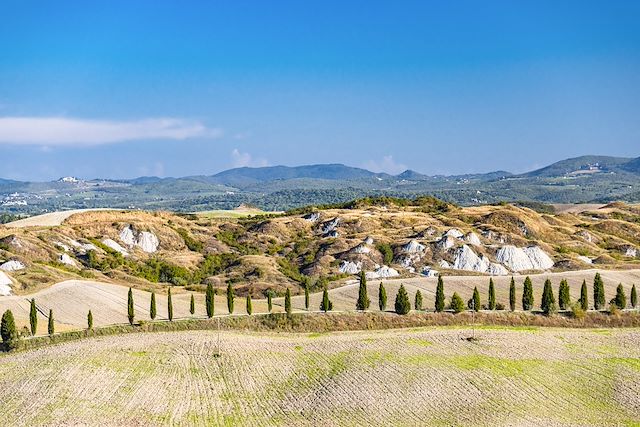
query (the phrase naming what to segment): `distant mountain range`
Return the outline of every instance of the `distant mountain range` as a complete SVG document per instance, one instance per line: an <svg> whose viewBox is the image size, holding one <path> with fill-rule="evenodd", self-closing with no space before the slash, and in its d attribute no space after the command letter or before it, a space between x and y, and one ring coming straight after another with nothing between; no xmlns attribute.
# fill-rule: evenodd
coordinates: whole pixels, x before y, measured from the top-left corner
<svg viewBox="0 0 640 427"><path fill-rule="evenodd" d="M194 176L175 178L141 177L127 180L94 179L84 180L68 177L51 182L22 182L0 179L0 212L21 213L29 214L62 209L102 207L156 209L187 211L233 208L241 204L251 204L269 210L281 210L312 204L322 204L346 201L360 197L386 195L401 197L414 197L427 194L455 203L466 205L490 203L501 201L531 201L549 203L609 202L613 200L640 201L640 158L625 158L602 156L584 156L560 161L540 169L517 175L506 171L450 176L429 176L410 170L394 175L338 164L322 164L291 167L281 166L254 168L244 167L227 170L210 176Z"/></svg>

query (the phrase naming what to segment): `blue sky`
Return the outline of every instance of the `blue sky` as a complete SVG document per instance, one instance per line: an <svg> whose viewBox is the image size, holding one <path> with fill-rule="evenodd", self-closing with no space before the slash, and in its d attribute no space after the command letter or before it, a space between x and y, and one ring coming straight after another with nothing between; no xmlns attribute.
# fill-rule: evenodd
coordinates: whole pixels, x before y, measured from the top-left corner
<svg viewBox="0 0 640 427"><path fill-rule="evenodd" d="M65 1L47 2L7 0L0 3L0 155L4 160L0 177L43 181L64 176L123 178L145 175L176 176L214 173L233 166L290 165L336 162L394 173L410 168L428 174L451 174L497 170L526 171L563 158L589 154L640 157L640 2L634 1L247 1Z"/></svg>

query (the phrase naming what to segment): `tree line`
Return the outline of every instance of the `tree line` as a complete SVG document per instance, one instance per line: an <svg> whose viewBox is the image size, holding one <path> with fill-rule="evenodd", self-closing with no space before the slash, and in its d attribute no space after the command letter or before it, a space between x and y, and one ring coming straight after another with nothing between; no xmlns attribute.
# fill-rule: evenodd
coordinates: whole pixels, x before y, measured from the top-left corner
<svg viewBox="0 0 640 427"><path fill-rule="evenodd" d="M487 303L483 304L477 287L474 288L471 298L465 303L458 293L454 292L447 306L445 294L443 277L439 275L436 286L434 312L443 312L448 309L456 314L468 310L506 310L504 306L496 300L496 292L493 278L489 279ZM540 305L540 311L548 316L558 310L572 310L575 316L580 316L591 307L586 280L583 280L579 299L572 303L570 296L570 286L564 278L559 284L557 302L550 279L545 279ZM11 310L5 310L0 325L0 334L6 347L10 349L16 347L20 339ZM592 289L593 309L598 310L604 309L606 299L603 279L597 272L594 277ZM396 314L406 315L413 309L406 287L402 283L395 297L394 310ZM366 275L364 271L359 275L359 286L355 309L359 311L367 311L370 306ZM521 301L522 310L531 311L534 307L533 283L528 275L523 282ZM626 293L620 283L616 289L616 294L609 302L609 311L614 312L628 307ZM205 308L207 317L212 318L215 313L215 304L216 290L208 283L205 293ZM30 300L30 328L21 335L36 335L38 320L35 298ZM132 326L135 322L135 310L133 290L129 287L127 302L127 318ZM329 297L328 289L325 283L319 308L324 313L333 310L333 304ZM233 315L235 307L235 294L233 286L229 283L226 289L226 300L228 313ZM387 311L387 294L384 285L381 281L378 290L378 309L383 312ZM517 293L515 280L512 276L509 289L509 310L516 311ZM413 310L424 311L422 292L418 289L414 295ZM156 293L152 292L150 298L149 315L151 320L155 320L157 316ZM168 287L167 306L168 320L173 321L174 315L171 287ZM292 314L291 291L287 288L284 299L284 308L287 315ZM53 310L49 309L47 331L50 337L55 334L55 327ZM635 309L638 305L637 288L633 284L630 296L630 307ZM304 283L304 301L306 311L310 306L310 293L309 282ZM245 309L247 314L253 314L251 294L245 298ZM273 308L273 292L266 291L268 312L271 313ZM93 329L93 316L90 309L87 315L87 330ZM195 298L191 293L189 309L191 315L195 314Z"/></svg>

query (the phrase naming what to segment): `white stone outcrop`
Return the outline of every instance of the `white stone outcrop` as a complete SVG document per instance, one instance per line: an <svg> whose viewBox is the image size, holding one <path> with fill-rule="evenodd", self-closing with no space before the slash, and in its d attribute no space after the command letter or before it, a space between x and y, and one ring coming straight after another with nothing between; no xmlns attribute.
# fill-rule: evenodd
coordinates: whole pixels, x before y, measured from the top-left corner
<svg viewBox="0 0 640 427"><path fill-rule="evenodd" d="M463 237L463 233L459 230L454 228L450 229L444 234L444 236L448 236L459 239Z"/></svg>
<svg viewBox="0 0 640 427"><path fill-rule="evenodd" d="M439 267L442 268L447 269L451 269L451 267L450 263L445 260L441 260L439 263Z"/></svg>
<svg viewBox="0 0 640 427"><path fill-rule="evenodd" d="M103 239L102 242L103 244L117 252L118 252L124 256L128 256L129 255L128 251L119 244L113 240L106 238L108 239Z"/></svg>
<svg viewBox="0 0 640 427"><path fill-rule="evenodd" d="M624 255L628 257L633 257L634 259L637 255L637 249L634 247L629 246L624 249Z"/></svg>
<svg viewBox="0 0 640 427"><path fill-rule="evenodd" d="M12 294L12 290L11 285L12 287L13 283L11 279L7 274L2 271L0 271L0 295L3 296L8 296Z"/></svg>
<svg viewBox="0 0 640 427"><path fill-rule="evenodd" d="M508 275L509 271L503 265L496 263L490 263L490 264L486 272L487 273L491 275L497 276L502 275Z"/></svg>
<svg viewBox="0 0 640 427"><path fill-rule="evenodd" d="M469 232L464 236L464 240L468 243L472 245L478 246L482 246L482 242L477 234L473 232Z"/></svg>
<svg viewBox="0 0 640 427"><path fill-rule="evenodd" d="M339 268L339 272L345 274L359 274L362 268L362 262L343 261L340 266Z"/></svg>
<svg viewBox="0 0 640 427"><path fill-rule="evenodd" d="M21 262L17 260L10 260L0 265L0 270L7 271L17 271L22 270L26 268L24 264Z"/></svg>
<svg viewBox="0 0 640 427"><path fill-rule="evenodd" d="M444 235L440 240L436 242L436 248L442 251L446 250L455 246L456 244L456 239L453 237Z"/></svg>
<svg viewBox="0 0 640 427"><path fill-rule="evenodd" d="M488 258L483 255L478 256L470 247L465 244L456 251L454 262L452 268L460 270L472 271L494 275L506 275L508 272L506 268L499 264L491 262Z"/></svg>
<svg viewBox="0 0 640 427"><path fill-rule="evenodd" d="M593 264L593 260L586 256L581 255L576 258L584 263L589 264Z"/></svg>
<svg viewBox="0 0 640 427"><path fill-rule="evenodd" d="M322 228L321 230L324 235L329 235L331 232L335 231L340 221L340 217L337 217L333 219L322 224Z"/></svg>
<svg viewBox="0 0 640 427"><path fill-rule="evenodd" d="M436 277L439 275L438 271L435 270L428 266L426 266L422 268L421 274L426 277Z"/></svg>
<svg viewBox="0 0 640 427"><path fill-rule="evenodd" d="M538 246L531 246L524 248L518 248L512 245L508 245L500 248L497 252L496 257L497 261L503 264L513 271L538 270L545 270L553 267L554 263L552 259Z"/></svg>
<svg viewBox="0 0 640 427"><path fill-rule="evenodd" d="M369 236L365 238L364 243L368 245L372 245L374 243L374 239L370 236Z"/></svg>
<svg viewBox="0 0 640 427"><path fill-rule="evenodd" d="M417 241L416 240L412 240L402 246L401 250L405 253L409 253L411 254L416 253L420 253L424 252L425 248L425 245L421 244Z"/></svg>
<svg viewBox="0 0 640 427"><path fill-rule="evenodd" d="M359 244L351 250L353 253L360 254L367 254L371 252L371 250L365 243L361 243Z"/></svg>
<svg viewBox="0 0 640 427"><path fill-rule="evenodd" d="M76 267L77 267L77 265L76 261L67 254L65 253L64 253L59 255L58 260L61 263L69 266Z"/></svg>
<svg viewBox="0 0 640 427"><path fill-rule="evenodd" d="M385 265L376 268L374 271L366 272L365 276L369 279L386 278L395 277L399 276L399 272L392 268Z"/></svg>
<svg viewBox="0 0 640 427"><path fill-rule="evenodd" d="M147 231L137 232L130 224L122 229L119 235L120 240L130 249L138 247L143 251L147 253L154 253L158 250L159 244L159 240L155 234Z"/></svg>
<svg viewBox="0 0 640 427"><path fill-rule="evenodd" d="M317 222L320 218L320 214L317 212L313 212L304 216L303 219L307 221L312 223Z"/></svg>

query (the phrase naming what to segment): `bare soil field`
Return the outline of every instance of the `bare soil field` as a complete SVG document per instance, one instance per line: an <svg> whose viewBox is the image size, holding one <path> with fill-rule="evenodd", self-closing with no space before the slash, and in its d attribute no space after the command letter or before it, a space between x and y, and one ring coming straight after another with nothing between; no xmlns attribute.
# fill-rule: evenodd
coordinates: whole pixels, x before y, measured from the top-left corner
<svg viewBox="0 0 640 427"><path fill-rule="evenodd" d="M382 425L636 425L640 420L640 329L575 330L571 329L501 328L482 328L475 343L465 340L471 330L458 328L419 328L398 330L312 334L221 332L221 357L215 357L218 336L214 331L147 333L81 340L31 351L0 356L1 425L256 425Z"/></svg>
<svg viewBox="0 0 640 427"><path fill-rule="evenodd" d="M71 216L76 214L93 211L108 210L113 210L111 209L78 209L72 210L54 212L38 215L8 223L3 225L9 228L42 227L51 227L60 225Z"/></svg>
<svg viewBox="0 0 640 427"><path fill-rule="evenodd" d="M15 316L18 329L29 324L29 300L35 297L39 313L38 333L45 334L49 309L53 310L56 323L56 330L61 331L86 327L87 310L92 310L95 326L102 326L127 322L127 297L128 287L120 285L81 280L69 280L30 295L0 297L0 313L10 308ZM571 272L530 275L534 286L535 308L539 307L544 280L548 278L552 281L556 298L558 285L561 279L566 278L570 285L572 301L579 298L581 282L586 279L590 298L592 298L592 284L595 273L599 271L603 277L607 301L615 295L615 287L621 282L629 299L632 283L640 284L640 270L584 270ZM368 285L368 294L371 301L371 310L378 310L378 288L380 282L384 283L388 296L387 309L392 311L396 293L401 284L405 285L412 303L417 290L421 291L424 301L423 307L433 311L437 278L410 278L399 279L369 280ZM471 298L474 286L478 287L483 305L487 302L489 278L477 276L444 276L446 301L457 291L465 301ZM329 290L335 311L354 311L358 293L358 284L354 283ZM173 287L174 318L178 319L190 317L189 308L190 293L179 287ZM136 319L149 320L150 292L133 289ZM508 307L510 277L494 277L497 301ZM167 294L156 293L158 319L167 319ZM225 294L215 297L215 314L228 314ZM196 303L196 317L205 317L204 294L193 293ZM254 313L267 313L267 301L256 296L252 303ZM292 296L293 311L305 311L304 294ZM522 287L525 276L514 276L517 290L517 309L521 308ZM310 311L318 311L322 296L321 291L310 295ZM236 296L234 314L245 314L246 299ZM284 312L284 298L273 298L273 312Z"/></svg>

